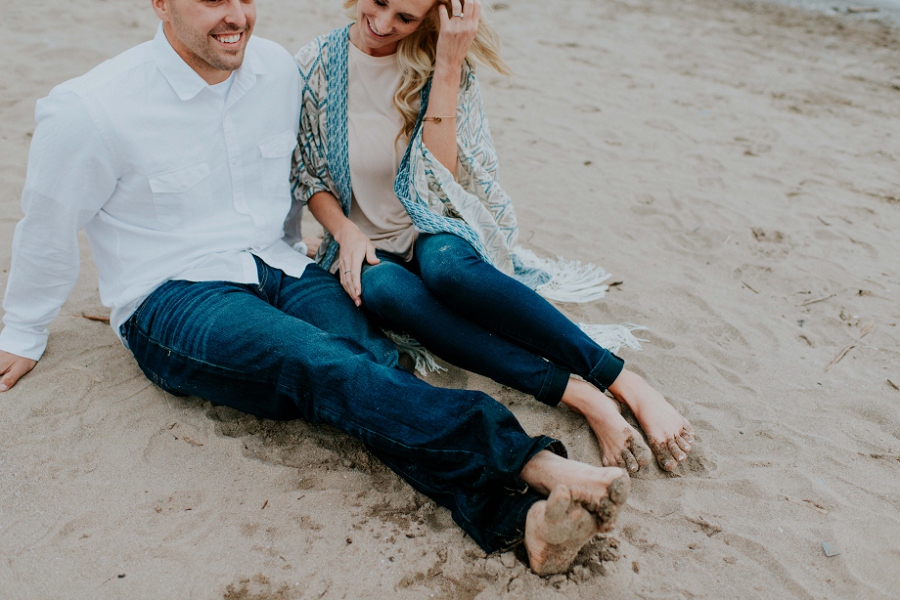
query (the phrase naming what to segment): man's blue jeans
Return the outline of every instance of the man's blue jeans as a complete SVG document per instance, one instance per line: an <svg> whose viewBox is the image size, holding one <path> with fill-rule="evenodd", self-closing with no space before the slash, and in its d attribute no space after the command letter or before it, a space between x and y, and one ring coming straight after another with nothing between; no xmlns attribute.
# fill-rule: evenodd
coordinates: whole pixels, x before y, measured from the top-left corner
<svg viewBox="0 0 900 600"><path fill-rule="evenodd" d="M303 418L312 423L327 423L362 441L370 451L421 492L450 509L456 522L486 551L506 550L522 540L527 510L541 498L518 478L523 466L544 448L565 456L563 445L547 437L528 437L508 408L480 392L434 388L397 367L397 350L381 335L374 331L337 281L316 265L310 265L300 279L290 277L257 259L260 284L220 282L169 281L158 288L120 329L146 377L167 392L178 395L194 395L262 417L281 420Z"/></svg>
<svg viewBox="0 0 900 600"><path fill-rule="evenodd" d="M459 367L485 376L530 395L551 406L560 403L571 373L576 374L603 390L613 383L623 368L624 361L597 344L577 326L536 292L482 260L470 244L458 236L446 234L420 234L415 244L413 261L406 263L397 255L377 250L380 264L364 266L361 282L363 307L386 329L406 332L439 357Z"/></svg>

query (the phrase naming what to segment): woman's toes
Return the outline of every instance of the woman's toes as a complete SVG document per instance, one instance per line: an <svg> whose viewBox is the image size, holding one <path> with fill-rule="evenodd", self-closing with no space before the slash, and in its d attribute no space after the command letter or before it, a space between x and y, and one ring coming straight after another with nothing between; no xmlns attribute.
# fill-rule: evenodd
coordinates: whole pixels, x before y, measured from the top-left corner
<svg viewBox="0 0 900 600"><path fill-rule="evenodd" d="M628 446L637 463L639 468L647 467L650 463L652 455L650 449L639 434L635 433L633 437L629 439Z"/></svg>
<svg viewBox="0 0 900 600"><path fill-rule="evenodd" d="M633 473L639 471L639 466L637 460L629 449L624 449L621 453L621 462L623 463L618 466L626 469L629 473Z"/></svg>
<svg viewBox="0 0 900 600"><path fill-rule="evenodd" d="M677 468L678 462L672 455L665 443L652 443L651 445L658 464L662 469L669 472L673 471Z"/></svg>
<svg viewBox="0 0 900 600"><path fill-rule="evenodd" d="M659 464L662 469L668 472L672 472L678 467L678 463L672 456L667 453L657 454L657 460Z"/></svg>
<svg viewBox="0 0 900 600"><path fill-rule="evenodd" d="M674 439L667 440L667 447L672 456L679 462L684 461L687 457L686 453L681 449Z"/></svg>
<svg viewBox="0 0 900 600"><path fill-rule="evenodd" d="M691 450L691 446L690 442L686 440L683 436L680 435L675 437L675 441L679 448L685 452L685 453L689 453Z"/></svg>

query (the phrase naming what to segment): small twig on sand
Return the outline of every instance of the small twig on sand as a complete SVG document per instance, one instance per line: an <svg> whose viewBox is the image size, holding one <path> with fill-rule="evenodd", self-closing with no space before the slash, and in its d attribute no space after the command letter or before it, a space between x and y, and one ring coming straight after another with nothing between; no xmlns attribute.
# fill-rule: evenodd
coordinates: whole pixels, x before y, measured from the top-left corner
<svg viewBox="0 0 900 600"><path fill-rule="evenodd" d="M827 372L830 368L832 366L838 362L851 350L856 347L856 343L852 343L846 347L823 369Z"/></svg>
<svg viewBox="0 0 900 600"><path fill-rule="evenodd" d="M817 216L817 219L825 225L827 226L831 226L831 224L824 220L821 216Z"/></svg>
<svg viewBox="0 0 900 600"><path fill-rule="evenodd" d="M873 330L874 326L874 322L869 322L863 329L858 337L858 340L860 340Z"/></svg>
<svg viewBox="0 0 900 600"><path fill-rule="evenodd" d="M887 383L893 388L898 391L900 391L900 386L899 386L891 380L890 379L886 379Z"/></svg>
<svg viewBox="0 0 900 600"><path fill-rule="evenodd" d="M740 282L751 291L756 294L759 294L759 292L752 287L750 285L743 281Z"/></svg>
<svg viewBox="0 0 900 600"><path fill-rule="evenodd" d="M110 323L110 318L107 316L89 315L82 312L82 317L86 319L91 321L102 322L108 324Z"/></svg>
<svg viewBox="0 0 900 600"><path fill-rule="evenodd" d="M845 11L849 14L872 13L879 12L879 8L873 7L848 7Z"/></svg>
<svg viewBox="0 0 900 600"><path fill-rule="evenodd" d="M826 300L837 295L834 293L818 298L809 300L802 303L795 305L798 307L806 306Z"/></svg>
<svg viewBox="0 0 900 600"><path fill-rule="evenodd" d="M268 498L263 504L261 508L261 510L264 510L267 506L269 502Z"/></svg>
<svg viewBox="0 0 900 600"><path fill-rule="evenodd" d="M851 350L856 347L860 340L868 334L874 328L874 323L868 323L863 329L856 341L850 344L841 351L824 369L827 372L832 366L838 362Z"/></svg>
<svg viewBox="0 0 900 600"><path fill-rule="evenodd" d="M802 506L806 506L815 510L823 514L827 515L829 511L822 506L822 505L810 500L806 499L800 500L786 496L785 495L785 500L798 505Z"/></svg>

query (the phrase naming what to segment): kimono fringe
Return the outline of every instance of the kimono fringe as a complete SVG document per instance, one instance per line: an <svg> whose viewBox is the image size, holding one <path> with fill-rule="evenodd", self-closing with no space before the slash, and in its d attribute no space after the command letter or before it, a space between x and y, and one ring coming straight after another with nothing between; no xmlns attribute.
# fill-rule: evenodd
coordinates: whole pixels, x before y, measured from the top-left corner
<svg viewBox="0 0 900 600"><path fill-rule="evenodd" d="M587 303L604 297L609 287L603 283L611 277L603 268L592 264L582 264L579 260L572 261L559 257L552 259L539 257L530 250L518 246L512 251L525 267L544 271L551 276L548 282L535 288L535 291L545 298L561 302Z"/></svg>
<svg viewBox="0 0 900 600"><path fill-rule="evenodd" d="M415 371L423 377L427 376L430 372L446 371L446 368L437 363L433 355L423 346L413 338L406 334L401 334L387 330L383 331L388 338L397 348L400 353L406 354L412 358L415 362Z"/></svg>
<svg viewBox="0 0 900 600"><path fill-rule="evenodd" d="M607 325L578 323L579 328L587 334L595 342L616 355L623 346L638 351L642 349L640 342L647 342L648 340L636 337L633 332L646 330L648 328L630 323L613 324Z"/></svg>

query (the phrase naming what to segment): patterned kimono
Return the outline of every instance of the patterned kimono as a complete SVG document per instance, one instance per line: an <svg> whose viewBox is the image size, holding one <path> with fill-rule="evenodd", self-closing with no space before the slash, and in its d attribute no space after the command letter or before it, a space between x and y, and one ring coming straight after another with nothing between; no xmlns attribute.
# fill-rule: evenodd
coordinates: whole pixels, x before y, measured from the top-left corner
<svg viewBox="0 0 900 600"><path fill-rule="evenodd" d="M560 265L558 261L542 261L529 252L515 248L518 230L512 202L498 182L498 157L492 141L475 72L467 62L461 80L456 120L459 164L458 180L429 152L422 140L422 118L427 105L430 82L421 93L422 110L396 177L395 193L410 216L417 230L424 233L452 233L468 241L482 258L500 270L553 299L586 302L602 297L607 289L603 283L609 276L599 268L572 263ZM349 31L349 25L315 39L297 53L296 58L304 83L299 141L292 171L292 188L296 205L287 225L296 231L302 206L316 193L327 190L337 197L345 214L349 215L352 195L347 140L347 75ZM328 270L337 255L338 245L327 231L315 260Z"/></svg>
<svg viewBox="0 0 900 600"><path fill-rule="evenodd" d="M477 78L471 65L466 63L462 74L456 116L459 169L456 178L429 152L422 140L422 120L427 107L430 81L421 92L421 111L396 177L394 191L420 233L452 233L468 241L483 259L504 273L515 278L547 298L564 302L589 302L603 297L608 288L604 283L610 276L600 267L575 261L543 259L528 250L516 246L518 231L515 213L510 199L498 182L498 159L489 130ZM345 215L349 216L352 195L347 136L348 58L349 30L349 25L318 37L300 50L295 57L304 83L302 94L300 132L291 175L295 203L285 227L291 239L300 240L299 225L302 208L314 194L327 190L338 199ZM623 345L639 348L638 340L630 333L637 326L623 325L580 325L595 341L614 352ZM318 263L328 271L337 256L338 244L327 230L316 257Z"/></svg>

